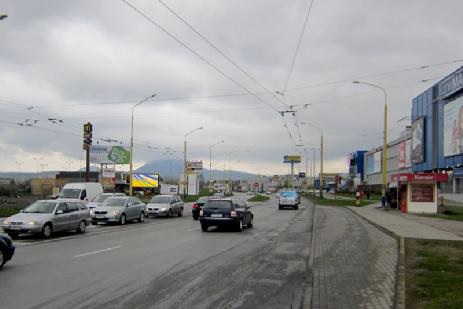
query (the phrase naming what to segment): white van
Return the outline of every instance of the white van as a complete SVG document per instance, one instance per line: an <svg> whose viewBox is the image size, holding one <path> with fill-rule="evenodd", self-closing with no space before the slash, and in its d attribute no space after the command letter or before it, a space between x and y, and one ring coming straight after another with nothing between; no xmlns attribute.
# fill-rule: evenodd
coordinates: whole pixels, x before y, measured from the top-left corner
<svg viewBox="0 0 463 309"><path fill-rule="evenodd" d="M99 194L103 193L103 189L101 183L85 182L87 183L71 183L65 184L60 193L57 200L73 200L82 201L86 203L94 199Z"/></svg>

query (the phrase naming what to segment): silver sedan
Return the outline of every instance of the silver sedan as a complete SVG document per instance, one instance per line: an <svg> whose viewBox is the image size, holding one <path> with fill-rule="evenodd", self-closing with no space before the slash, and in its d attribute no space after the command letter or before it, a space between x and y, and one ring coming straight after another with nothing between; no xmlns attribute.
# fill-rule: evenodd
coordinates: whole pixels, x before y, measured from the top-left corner
<svg viewBox="0 0 463 309"><path fill-rule="evenodd" d="M86 230L86 226L90 223L90 214L85 204L77 201L73 202L69 201L43 200L39 200L17 214L7 218L3 221L2 230L15 240L20 233L36 233L40 234L45 238L49 238L55 231L74 230L83 234Z"/></svg>

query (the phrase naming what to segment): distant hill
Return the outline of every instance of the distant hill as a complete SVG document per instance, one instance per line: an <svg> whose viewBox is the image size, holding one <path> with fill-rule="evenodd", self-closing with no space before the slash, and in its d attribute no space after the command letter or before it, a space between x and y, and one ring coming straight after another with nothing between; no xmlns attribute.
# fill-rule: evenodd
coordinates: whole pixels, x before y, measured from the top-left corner
<svg viewBox="0 0 463 309"><path fill-rule="evenodd" d="M162 177L175 178L179 177L183 172L183 160L154 160L147 163L136 170L136 172L143 173L159 173ZM244 180L253 180L258 176L251 173L236 171L227 172L226 176L224 170L211 170L211 178L214 180L222 180L230 177L235 180L237 179ZM202 172L205 179L208 180L209 178L209 170L205 168Z"/></svg>

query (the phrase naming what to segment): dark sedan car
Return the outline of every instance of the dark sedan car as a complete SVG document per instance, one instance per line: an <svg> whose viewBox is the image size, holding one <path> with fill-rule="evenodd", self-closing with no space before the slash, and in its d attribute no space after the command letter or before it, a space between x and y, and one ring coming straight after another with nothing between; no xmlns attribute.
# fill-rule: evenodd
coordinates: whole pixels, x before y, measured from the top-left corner
<svg viewBox="0 0 463 309"><path fill-rule="evenodd" d="M202 197L201 197L193 204L192 209L192 216L194 220L198 220L199 218L200 211L206 202L209 201L210 197L206 196Z"/></svg>
<svg viewBox="0 0 463 309"><path fill-rule="evenodd" d="M223 198L219 198L217 199L210 199L202 208L199 219L200 219L202 231L206 232L210 226L215 226L219 227L228 226L235 228L237 231L241 232L244 226L251 228L253 225L253 215L248 205L242 200L234 198L229 199Z"/></svg>
<svg viewBox="0 0 463 309"><path fill-rule="evenodd" d="M15 247L10 237L5 235L0 235L0 270L3 266L3 265L13 257L15 251Z"/></svg>

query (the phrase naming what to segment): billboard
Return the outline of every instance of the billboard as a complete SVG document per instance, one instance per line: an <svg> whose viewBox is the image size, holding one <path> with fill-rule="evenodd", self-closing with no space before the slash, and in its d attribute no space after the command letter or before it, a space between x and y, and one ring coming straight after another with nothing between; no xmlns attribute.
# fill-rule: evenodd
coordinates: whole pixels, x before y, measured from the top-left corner
<svg viewBox="0 0 463 309"><path fill-rule="evenodd" d="M412 140L408 139L399 144L399 148L398 167L401 168L406 168L411 167L411 141Z"/></svg>
<svg viewBox="0 0 463 309"><path fill-rule="evenodd" d="M90 145L90 163L101 164L130 164L130 148L122 146L98 145Z"/></svg>
<svg viewBox="0 0 463 309"><path fill-rule="evenodd" d="M404 168L406 165L405 150L406 146L405 141L404 141L400 143L398 149L399 154L398 159L398 167L400 168Z"/></svg>
<svg viewBox="0 0 463 309"><path fill-rule="evenodd" d="M411 157L411 139L407 139L405 142L405 167L408 168L412 166Z"/></svg>
<svg viewBox="0 0 463 309"><path fill-rule="evenodd" d="M159 176L158 174L154 174L134 173L136 174L132 174L132 187L139 188L157 188L159 185Z"/></svg>
<svg viewBox="0 0 463 309"><path fill-rule="evenodd" d="M411 153L412 163L420 163L424 161L424 118L418 118L412 125L412 148Z"/></svg>
<svg viewBox="0 0 463 309"><path fill-rule="evenodd" d="M376 152L375 151L373 158L373 173L377 173L381 172L381 162L382 152L380 151Z"/></svg>
<svg viewBox="0 0 463 309"><path fill-rule="evenodd" d="M105 178L115 178L115 168L113 167L103 167L102 170L102 177Z"/></svg>
<svg viewBox="0 0 463 309"><path fill-rule="evenodd" d="M375 173L373 172L374 168L374 161L373 154L370 154L366 156L366 174L369 175Z"/></svg>
<svg viewBox="0 0 463 309"><path fill-rule="evenodd" d="M288 156L284 156L284 163L301 163L301 156L299 155L286 155Z"/></svg>
<svg viewBox="0 0 463 309"><path fill-rule="evenodd" d="M460 97L444 105L444 122L443 127L444 135L443 139L444 145L444 157L451 156L463 153L463 97Z"/></svg>
<svg viewBox="0 0 463 309"><path fill-rule="evenodd" d="M190 170L202 170L203 168L203 162L201 160L198 160L194 161L187 161L187 169Z"/></svg>

